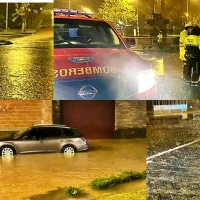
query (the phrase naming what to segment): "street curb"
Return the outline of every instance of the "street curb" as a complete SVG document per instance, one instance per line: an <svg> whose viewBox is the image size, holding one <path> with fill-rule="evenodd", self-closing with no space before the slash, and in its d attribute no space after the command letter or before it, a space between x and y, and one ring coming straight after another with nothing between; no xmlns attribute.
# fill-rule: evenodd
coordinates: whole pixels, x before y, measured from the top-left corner
<svg viewBox="0 0 200 200"><path fill-rule="evenodd" d="M4 34L0 33L0 36L23 36L30 35L35 33L35 31L33 32L19 33L13 32L15 33L6 33Z"/></svg>

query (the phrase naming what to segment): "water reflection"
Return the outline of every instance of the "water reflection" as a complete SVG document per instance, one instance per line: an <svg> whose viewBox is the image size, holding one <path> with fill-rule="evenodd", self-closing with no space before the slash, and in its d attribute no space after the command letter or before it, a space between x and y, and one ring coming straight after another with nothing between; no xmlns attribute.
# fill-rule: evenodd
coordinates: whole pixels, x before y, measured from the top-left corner
<svg viewBox="0 0 200 200"><path fill-rule="evenodd" d="M119 140L89 140L88 142L91 150L80 152L73 154L49 153L41 154L30 154L13 156L13 161L11 157L4 160L0 159L0 168L1 172L0 181L1 195L1 199L14 199L18 200L27 199L34 195L48 193L48 191L53 191L59 188L64 188L70 186L78 186L76 187L88 186L89 183L96 178L113 174L126 170L141 171L146 168L146 143L145 139L123 140L117 139ZM17 188L14 190L10 190L10 185L13 185L13 179L17 184ZM144 186L147 181L142 180L140 185ZM132 183L129 189L134 186ZM128 185L126 185L127 191L128 189ZM115 191L113 188L113 194ZM45 196L41 196L41 200L42 198ZM124 187L121 188L123 191Z"/></svg>
<svg viewBox="0 0 200 200"><path fill-rule="evenodd" d="M14 156L12 155L4 155L6 156L2 156L1 159L1 166L2 164L5 165L12 165L14 158Z"/></svg>
<svg viewBox="0 0 200 200"><path fill-rule="evenodd" d="M174 53L168 52L158 53L160 52L150 52L146 53L142 52L136 52L138 53L150 63L155 74L157 83L154 89L150 91L146 94L142 94L138 97L134 95L127 98L130 100L177 100L184 99L188 100L199 99L200 97L200 92L198 88L197 87L193 87L183 84L182 78L183 72L183 64L181 60L180 61L178 52Z"/></svg>
<svg viewBox="0 0 200 200"><path fill-rule="evenodd" d="M75 153L70 152L66 152L62 155L64 155L64 157L69 158L74 157Z"/></svg>
<svg viewBox="0 0 200 200"><path fill-rule="evenodd" d="M0 92L0 99L53 99L53 42L49 41L43 42L33 41L31 42L16 42L12 45L8 46L2 46L0 50Z"/></svg>

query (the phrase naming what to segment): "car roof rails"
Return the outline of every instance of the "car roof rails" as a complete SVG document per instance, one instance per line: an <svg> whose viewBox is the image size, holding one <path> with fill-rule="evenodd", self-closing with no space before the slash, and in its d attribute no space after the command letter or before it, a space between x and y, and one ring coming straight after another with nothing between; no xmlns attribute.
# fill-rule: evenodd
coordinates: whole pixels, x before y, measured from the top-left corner
<svg viewBox="0 0 200 200"><path fill-rule="evenodd" d="M61 15L68 16L81 15L85 16L89 18L93 18L89 15L93 15L95 13L89 12L75 10L63 9L54 8L54 16L59 16L59 15L63 16Z"/></svg>
<svg viewBox="0 0 200 200"><path fill-rule="evenodd" d="M35 124L32 126L57 126L66 127L66 125L56 124Z"/></svg>

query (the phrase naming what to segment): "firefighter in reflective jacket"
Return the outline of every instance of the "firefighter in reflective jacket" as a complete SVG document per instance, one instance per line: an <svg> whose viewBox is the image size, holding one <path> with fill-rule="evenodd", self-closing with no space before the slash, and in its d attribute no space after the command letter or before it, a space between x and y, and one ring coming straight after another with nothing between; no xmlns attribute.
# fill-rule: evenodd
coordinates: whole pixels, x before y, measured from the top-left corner
<svg viewBox="0 0 200 200"><path fill-rule="evenodd" d="M162 45L163 36L161 31L159 31L159 33L157 37L158 41L157 39L158 44L159 45L157 46Z"/></svg>
<svg viewBox="0 0 200 200"><path fill-rule="evenodd" d="M186 38L184 42L185 51L186 65L185 69L184 80L183 80L185 84L191 84L191 86L198 86L199 75L199 71L200 67L199 66L200 62L199 56L200 58L200 36L199 38L200 32L200 28L197 26L195 26L192 30L190 35L187 37Z"/></svg>
<svg viewBox="0 0 200 200"><path fill-rule="evenodd" d="M183 69L183 75L185 72L184 73L185 69L186 60L184 56L185 54L184 42L186 38L191 32L193 26L191 26L193 25L189 22L185 24L185 28L180 34L179 45L180 55L180 59L182 60L184 64Z"/></svg>

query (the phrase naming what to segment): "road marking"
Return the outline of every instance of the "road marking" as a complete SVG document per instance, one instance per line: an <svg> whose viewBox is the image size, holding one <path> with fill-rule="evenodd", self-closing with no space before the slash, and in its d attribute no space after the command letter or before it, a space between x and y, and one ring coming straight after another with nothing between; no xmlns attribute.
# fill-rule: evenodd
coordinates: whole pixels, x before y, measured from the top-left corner
<svg viewBox="0 0 200 200"><path fill-rule="evenodd" d="M152 156L146 158L146 161L148 161L154 158L165 154L176 150L190 145L195 143L200 142L200 139L199 139L197 140L196 140L192 142L179 146L172 149L170 149L166 151L161 152Z"/></svg>

